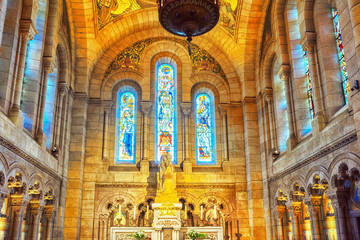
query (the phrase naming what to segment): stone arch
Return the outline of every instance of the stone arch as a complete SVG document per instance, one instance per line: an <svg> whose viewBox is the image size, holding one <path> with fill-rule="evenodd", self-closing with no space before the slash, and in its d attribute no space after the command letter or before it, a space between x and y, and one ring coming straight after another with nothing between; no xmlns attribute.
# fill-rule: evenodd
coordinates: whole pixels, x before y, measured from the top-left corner
<svg viewBox="0 0 360 240"><path fill-rule="evenodd" d="M30 180L30 175L26 167L26 166L19 162L15 162L15 163L10 164L8 174L8 178L12 176L14 177L17 172L20 172L22 175L22 181L26 183L28 189L29 178Z"/></svg>
<svg viewBox="0 0 360 240"><path fill-rule="evenodd" d="M58 70L58 77L59 75L58 82L61 83L66 83L66 85L70 86L70 72L71 70L68 46L63 38L63 36L59 34L60 38L60 42L58 44L56 48L56 53L57 53L59 69Z"/></svg>
<svg viewBox="0 0 360 240"><path fill-rule="evenodd" d="M312 182L313 176L316 174L318 174L321 180L326 179L328 182L329 184L330 180L327 169L323 166L313 166L308 172L306 175L304 182L306 183L306 187L310 185L309 184L313 183Z"/></svg>
<svg viewBox="0 0 360 240"><path fill-rule="evenodd" d="M328 169L328 173L330 177L331 180L333 176L338 173L339 166L343 163L344 163L348 166L349 170L353 168L358 168L356 169L360 170L360 158L357 154L350 152L347 152L337 155L331 163Z"/></svg>
<svg viewBox="0 0 360 240"><path fill-rule="evenodd" d="M106 51L102 50L97 53L102 55L99 55L96 59L96 64L94 67L90 83L90 94L92 98L96 98L98 94L95 89L92 89L93 85L99 84L102 80L106 71L107 67L120 51L131 45L136 42L140 41L144 39L156 37L173 37L165 32L161 34L164 30L160 28L149 32L148 30L138 30L135 36L134 33L128 33L130 34L119 40L114 41L111 46L107 46ZM240 101L239 95L241 91L238 91L240 84L236 72L236 67L234 61L230 61L229 58L222 52L218 49L222 46L218 46L214 39L209 39L205 42L196 43L197 45L207 51L210 55L215 56L217 61L222 63L221 65L228 79L232 86L230 87L233 89L232 93L234 100L232 101ZM188 54L185 48L176 43L175 49L176 47L176 52L180 51L182 56L188 58ZM171 43L162 50L167 51L167 47L175 45L175 42L171 41ZM144 53L143 55L148 57L149 53ZM158 42L155 43L151 44L148 48L155 44L156 46ZM146 64L145 59L143 62ZM235 45L234 48L238 48ZM148 50L146 49L144 52Z"/></svg>
<svg viewBox="0 0 360 240"><path fill-rule="evenodd" d="M128 199L131 202L135 204L137 204L136 198L132 195L125 192L120 192L118 193L104 196L103 198L99 200L97 206L94 207L96 213L99 214L107 214L106 210L105 208L106 204L113 202L117 197L124 197L124 199Z"/></svg>
<svg viewBox="0 0 360 240"><path fill-rule="evenodd" d="M220 196L215 192L207 192L209 193L205 193L197 197L197 201L194 201L195 207L195 209L200 206L200 204L207 201L209 197L215 197L213 198L218 199L225 203L228 208L228 212L232 212L234 211L234 207L230 201L226 198L222 196Z"/></svg>
<svg viewBox="0 0 360 240"><path fill-rule="evenodd" d="M2 169L4 172L5 176L7 176L9 171L9 166L6 158L0 151L0 164L4 165L3 166L3 169Z"/></svg>
<svg viewBox="0 0 360 240"><path fill-rule="evenodd" d="M29 176L28 184L29 186L33 185L37 180L39 183L39 189L43 191L43 193L45 189L44 178L40 173L35 172L33 173Z"/></svg>
<svg viewBox="0 0 360 240"><path fill-rule="evenodd" d="M121 70L113 73L106 78L103 82L101 86L101 93L100 98L103 100L110 100L112 99L113 89L118 83L125 80L129 80L133 81L138 85L139 85L140 89L144 89L145 86L144 77L137 72L136 71L126 70ZM139 95L143 96L143 92L139 92Z"/></svg>
<svg viewBox="0 0 360 240"><path fill-rule="evenodd" d="M215 92L214 90L214 94L216 97L218 93L219 99L219 103L230 103L231 99L231 94L229 86L224 79L223 79L216 74L211 73L207 72L198 72L194 74L193 74L189 80L191 84L192 85L186 85L186 89L183 89L183 92L187 95L185 96L190 95L190 99L187 98L182 101L187 102L192 102L192 94L194 87L199 84L202 83L208 83L211 90L214 86L216 90Z"/></svg>
<svg viewBox="0 0 360 240"><path fill-rule="evenodd" d="M260 91L264 91L269 88L272 88L273 86L272 76L273 72L273 67L276 60L278 60L279 63L280 61L281 60L277 58L277 55L275 49L276 45L274 41L269 46L264 52L264 54L263 59L261 63L261 72L260 76L263 76L260 80L259 88Z"/></svg>

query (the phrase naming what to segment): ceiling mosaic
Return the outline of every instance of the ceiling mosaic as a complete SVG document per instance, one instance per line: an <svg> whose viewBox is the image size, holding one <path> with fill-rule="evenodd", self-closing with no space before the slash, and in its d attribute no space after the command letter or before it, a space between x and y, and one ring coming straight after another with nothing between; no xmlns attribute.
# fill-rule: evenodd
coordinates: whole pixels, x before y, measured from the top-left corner
<svg viewBox="0 0 360 240"><path fill-rule="evenodd" d="M144 40L136 43L131 46L126 48L116 56L107 69L104 77L106 78L108 76L113 72L120 69L132 69L136 71L140 69L141 56L146 47L155 42L163 40L169 40L178 43L187 48L188 44L187 41L175 38L161 37ZM220 75L223 79L227 81L226 76L219 63L206 51L202 49L198 46L194 44L191 44L192 56L191 54L192 66L192 71L209 71Z"/></svg>
<svg viewBox="0 0 360 240"><path fill-rule="evenodd" d="M93 0L95 8L96 22L95 21L97 31L101 30L103 27L112 21L119 19L128 13L141 9L153 7L157 6L156 0ZM220 3L220 15L219 24L224 27L227 31L233 35L235 35L236 24L236 20L238 9L238 0L221 0Z"/></svg>

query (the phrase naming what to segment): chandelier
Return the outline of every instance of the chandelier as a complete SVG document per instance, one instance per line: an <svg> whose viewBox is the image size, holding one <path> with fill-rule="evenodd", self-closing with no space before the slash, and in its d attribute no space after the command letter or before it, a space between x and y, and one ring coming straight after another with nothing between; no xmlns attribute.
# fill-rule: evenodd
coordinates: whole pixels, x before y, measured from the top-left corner
<svg viewBox="0 0 360 240"><path fill-rule="evenodd" d="M158 4L159 20L163 28L169 32L176 35L180 36L187 37L189 53L191 55L190 41L192 41L192 37L201 35L209 31L215 27L218 22L219 18L219 0L158 0Z"/></svg>

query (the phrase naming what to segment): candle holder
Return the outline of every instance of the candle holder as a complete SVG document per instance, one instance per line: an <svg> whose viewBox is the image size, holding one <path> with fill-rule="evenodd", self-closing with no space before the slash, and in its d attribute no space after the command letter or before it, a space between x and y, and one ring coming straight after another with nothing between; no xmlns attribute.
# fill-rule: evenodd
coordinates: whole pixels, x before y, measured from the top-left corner
<svg viewBox="0 0 360 240"><path fill-rule="evenodd" d="M235 233L235 234L237 238L237 240L241 240L240 239L242 236L242 234L240 233Z"/></svg>

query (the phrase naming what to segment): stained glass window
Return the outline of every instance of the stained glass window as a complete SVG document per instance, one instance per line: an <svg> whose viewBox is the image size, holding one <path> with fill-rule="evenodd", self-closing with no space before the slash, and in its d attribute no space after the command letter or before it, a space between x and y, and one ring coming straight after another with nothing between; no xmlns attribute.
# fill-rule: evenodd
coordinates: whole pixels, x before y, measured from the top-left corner
<svg viewBox="0 0 360 240"><path fill-rule="evenodd" d="M311 116L314 118L315 116L314 108L313 95L312 83L311 79L310 70L309 62L308 58L307 51L304 51L305 66L307 79L308 85L307 83L308 87L307 94L309 107Z"/></svg>
<svg viewBox="0 0 360 240"><path fill-rule="evenodd" d="M201 94L197 95L195 102L195 113L196 135L196 158L198 164L210 164L215 163L215 146L214 141L215 143L214 129L213 104L210 97L206 94Z"/></svg>
<svg viewBox="0 0 360 240"><path fill-rule="evenodd" d="M133 93L128 91L124 92L119 90L118 92L116 116L116 144L115 159L115 163L135 163L135 149L136 115L136 97Z"/></svg>
<svg viewBox="0 0 360 240"><path fill-rule="evenodd" d="M343 44L340 26L338 17L338 13L336 9L332 9L332 14L335 32L335 34L337 45L339 62L341 70L342 81L342 85L344 93L344 97L347 105L348 101L347 97L350 90L348 75L346 68L346 62L344 57Z"/></svg>
<svg viewBox="0 0 360 240"><path fill-rule="evenodd" d="M156 161L160 163L160 160L163 155L167 155L171 159L173 163L177 164L176 151L176 84L174 71L173 67L167 64L163 64L158 67L157 71L156 92Z"/></svg>

